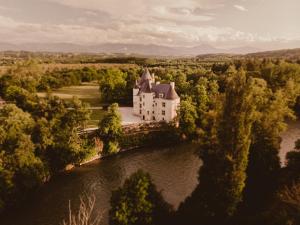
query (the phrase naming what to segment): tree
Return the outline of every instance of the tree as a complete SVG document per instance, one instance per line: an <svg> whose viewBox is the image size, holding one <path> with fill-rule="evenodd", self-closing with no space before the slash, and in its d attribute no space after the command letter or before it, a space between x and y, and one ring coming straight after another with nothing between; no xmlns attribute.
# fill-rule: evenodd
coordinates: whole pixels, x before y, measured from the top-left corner
<svg viewBox="0 0 300 225"><path fill-rule="evenodd" d="M186 100L182 100L180 104L179 113L179 124L182 134L189 138L191 138L195 137L197 128L196 125L196 121L198 117L195 104L193 103L191 98L187 98Z"/></svg>
<svg viewBox="0 0 300 225"><path fill-rule="evenodd" d="M140 170L133 174L127 179L122 187L112 193L111 202L111 209L109 212L109 224L112 225L163 225L167 224L168 220L170 214L172 209L170 205L164 201L162 195L157 191L155 186L152 181L150 175Z"/></svg>
<svg viewBox="0 0 300 225"><path fill-rule="evenodd" d="M5 206L14 203L12 196L17 196L20 198L25 195L26 192L41 184L48 175L46 168L40 158L35 155L35 146L31 139L31 135L34 125L34 121L30 114L24 112L13 104L8 104L2 109L0 120L0 211Z"/></svg>
<svg viewBox="0 0 300 225"><path fill-rule="evenodd" d="M112 154L118 152L119 148L118 144L118 140L122 134L121 116L119 112L118 105L116 102L109 107L107 112L103 119L100 121L99 126L99 134L104 143L104 154Z"/></svg>
<svg viewBox="0 0 300 225"><path fill-rule="evenodd" d="M252 125L256 118L257 103L260 99L265 90L266 84L261 79L247 78L246 74L241 70L237 73L232 70L232 74L228 75L226 88L224 105L219 117L219 122L217 122L217 129L213 128L214 133L210 132L211 138L210 145L206 145L201 154L203 165L199 173L200 184L188 199L180 206L179 213L183 218L183 222L187 219L189 224L196 224L200 222L204 224L225 224L234 215L240 202L241 202L243 190L245 186L246 173L251 136Z"/></svg>
<svg viewBox="0 0 300 225"><path fill-rule="evenodd" d="M298 225L300 222L300 182L295 182L297 183L291 183L293 184L287 186L283 186L278 192L276 196L275 201L273 201L268 212L266 212L265 221L268 221L268 224L273 225Z"/></svg>
<svg viewBox="0 0 300 225"><path fill-rule="evenodd" d="M124 100L124 96L126 96L126 80L127 74L122 72L121 70L117 69L113 68L115 69L108 69L102 72L99 82L99 89L101 96L102 101L105 102L110 103Z"/></svg>
<svg viewBox="0 0 300 225"><path fill-rule="evenodd" d="M246 188L245 188L243 196L244 201L241 205L241 217L247 220L247 218L260 217L262 211L264 211L275 194L274 194L278 187L278 182L280 175L280 160L278 155L281 141L280 134L285 130L286 126L285 122L286 118L294 118L292 110L288 106L288 100L280 89L275 94L269 89L267 89L260 102L258 109L258 115L256 120L253 125L251 142L249 154L249 162L247 170Z"/></svg>

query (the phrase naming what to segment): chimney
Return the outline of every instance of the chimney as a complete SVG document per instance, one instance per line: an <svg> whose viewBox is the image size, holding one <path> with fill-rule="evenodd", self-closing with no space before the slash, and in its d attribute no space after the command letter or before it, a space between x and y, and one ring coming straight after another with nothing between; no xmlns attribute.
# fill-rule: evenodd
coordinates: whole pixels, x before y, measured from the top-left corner
<svg viewBox="0 0 300 225"><path fill-rule="evenodd" d="M170 84L173 90L174 88L175 90L175 82L170 82Z"/></svg>

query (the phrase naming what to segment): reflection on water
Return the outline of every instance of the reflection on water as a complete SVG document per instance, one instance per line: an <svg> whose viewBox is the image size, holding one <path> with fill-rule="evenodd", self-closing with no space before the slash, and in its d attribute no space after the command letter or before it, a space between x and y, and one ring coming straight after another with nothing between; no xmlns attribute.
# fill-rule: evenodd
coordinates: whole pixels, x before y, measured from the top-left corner
<svg viewBox="0 0 300 225"><path fill-rule="evenodd" d="M286 153L294 149L295 145L295 141L298 139L300 139L300 122L299 120L295 122L288 122L288 127L287 131L283 132L281 135L282 139L281 146L281 150L279 155L281 160L281 164L284 165L285 163L285 161Z"/></svg>
<svg viewBox="0 0 300 225"><path fill-rule="evenodd" d="M150 173L158 189L162 191L164 198L175 207L191 193L197 184L197 175L201 162L195 154L196 149L195 145L190 144L161 149L151 149L139 150L130 152L103 160L96 161L55 178L40 191L32 201L26 203L26 207L22 207L21 212L14 212L14 215L7 216L5 225L54 225L58 224L67 216L68 210L68 204L70 199L72 205L78 206L79 200L79 196L83 193L94 193L97 199L95 208L97 212L104 214L103 224L107 224L107 215L109 208L109 202L111 191L122 185L124 179L137 170L142 169ZM14 216L18 213L18 217Z"/></svg>

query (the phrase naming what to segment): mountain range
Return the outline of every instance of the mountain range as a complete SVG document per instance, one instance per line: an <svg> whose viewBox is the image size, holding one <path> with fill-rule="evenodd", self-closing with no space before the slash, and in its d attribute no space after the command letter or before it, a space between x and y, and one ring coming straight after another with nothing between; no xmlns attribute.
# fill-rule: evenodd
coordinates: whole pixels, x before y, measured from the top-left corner
<svg viewBox="0 0 300 225"><path fill-rule="evenodd" d="M194 56L204 54L231 53L229 54L243 54L262 51L261 49L255 48L249 46L245 46L237 48L223 49L217 48L207 44L200 45L192 47L172 47L161 45L150 44L146 45L142 44L131 44L113 43L109 43L90 45L84 45L68 43L31 43L15 44L0 42L0 51L21 51L44 52L62 52L66 53L70 52L75 53L113 53L134 54L154 56L154 55L161 56Z"/></svg>

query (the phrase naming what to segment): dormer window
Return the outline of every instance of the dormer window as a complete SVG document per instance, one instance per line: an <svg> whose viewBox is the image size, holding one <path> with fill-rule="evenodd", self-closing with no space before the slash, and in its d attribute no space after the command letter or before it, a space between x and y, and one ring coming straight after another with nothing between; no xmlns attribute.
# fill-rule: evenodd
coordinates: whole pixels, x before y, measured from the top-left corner
<svg viewBox="0 0 300 225"><path fill-rule="evenodd" d="M163 93L159 93L159 98L163 98L164 96L164 94Z"/></svg>

